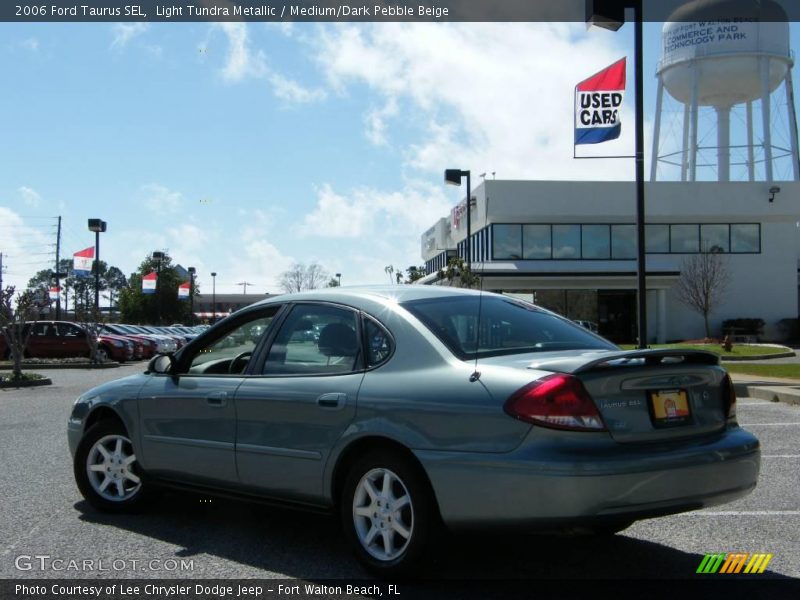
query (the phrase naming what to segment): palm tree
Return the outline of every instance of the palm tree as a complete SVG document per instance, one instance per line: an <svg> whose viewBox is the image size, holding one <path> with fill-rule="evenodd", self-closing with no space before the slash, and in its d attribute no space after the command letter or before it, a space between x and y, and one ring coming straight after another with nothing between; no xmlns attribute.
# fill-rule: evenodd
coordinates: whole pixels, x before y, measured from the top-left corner
<svg viewBox="0 0 800 600"><path fill-rule="evenodd" d="M388 274L390 281L390 283L394 283L394 281L393 274L395 270L393 266L391 265L387 265L384 270Z"/></svg>

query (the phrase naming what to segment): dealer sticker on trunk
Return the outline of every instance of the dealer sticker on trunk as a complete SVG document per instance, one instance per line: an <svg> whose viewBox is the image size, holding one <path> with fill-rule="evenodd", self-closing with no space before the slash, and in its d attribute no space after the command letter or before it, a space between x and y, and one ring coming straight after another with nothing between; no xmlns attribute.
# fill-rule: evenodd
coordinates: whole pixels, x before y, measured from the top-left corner
<svg viewBox="0 0 800 600"><path fill-rule="evenodd" d="M658 428L680 426L688 423L691 417L687 392L681 389L675 389L671 390L649 391L650 411L654 426Z"/></svg>

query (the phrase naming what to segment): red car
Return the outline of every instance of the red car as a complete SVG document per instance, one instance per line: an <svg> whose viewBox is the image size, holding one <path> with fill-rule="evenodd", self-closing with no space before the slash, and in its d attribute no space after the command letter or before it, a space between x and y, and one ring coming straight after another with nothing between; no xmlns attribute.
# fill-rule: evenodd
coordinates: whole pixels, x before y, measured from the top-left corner
<svg viewBox="0 0 800 600"><path fill-rule="evenodd" d="M30 328L30 333L25 351L25 357L42 358L53 358L90 357L90 348L87 331L78 324L60 321L37 321L26 325L26 329ZM98 338L98 353L120 362L132 359L134 350L133 344L117 336L101 335ZM10 357L10 350L7 345L4 337L0 337L0 357L6 359Z"/></svg>

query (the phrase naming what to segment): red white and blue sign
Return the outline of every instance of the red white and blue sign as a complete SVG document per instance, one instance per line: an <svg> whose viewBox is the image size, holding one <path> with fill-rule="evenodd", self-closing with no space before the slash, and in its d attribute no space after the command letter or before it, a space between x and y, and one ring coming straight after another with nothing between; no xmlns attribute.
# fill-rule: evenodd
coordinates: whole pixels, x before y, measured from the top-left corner
<svg viewBox="0 0 800 600"><path fill-rule="evenodd" d="M142 281L142 294L153 294L156 292L157 278L157 272L152 272L148 274L143 276Z"/></svg>
<svg viewBox="0 0 800 600"><path fill-rule="evenodd" d="M184 300L190 298L190 287L191 287L189 282L185 282L178 286L178 300Z"/></svg>
<svg viewBox="0 0 800 600"><path fill-rule="evenodd" d="M94 258L94 247L90 247L73 254L73 269L75 277L88 277L91 275L92 265Z"/></svg>
<svg viewBox="0 0 800 600"><path fill-rule="evenodd" d="M595 144L617 139L621 131L621 114L626 84L626 58L622 58L608 67L579 83L575 89L575 144Z"/></svg>
<svg viewBox="0 0 800 600"><path fill-rule="evenodd" d="M61 289L60 287L54 286L49 288L49 299L54 301L58 299Z"/></svg>

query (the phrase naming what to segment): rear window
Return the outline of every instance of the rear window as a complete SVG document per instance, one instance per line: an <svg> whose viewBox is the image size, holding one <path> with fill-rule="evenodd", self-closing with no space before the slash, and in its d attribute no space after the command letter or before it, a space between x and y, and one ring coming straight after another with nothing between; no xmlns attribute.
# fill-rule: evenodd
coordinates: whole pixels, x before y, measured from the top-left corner
<svg viewBox="0 0 800 600"><path fill-rule="evenodd" d="M448 347L460 359L470 359L479 356L493 356L564 350L586 349L611 350L618 349L613 344L592 334L576 324L520 300L495 296L453 297L410 301L402 304Z"/></svg>

